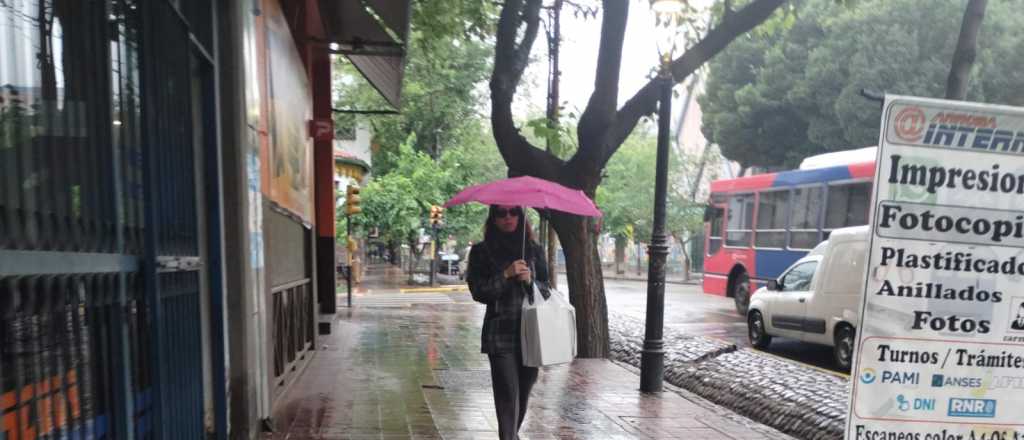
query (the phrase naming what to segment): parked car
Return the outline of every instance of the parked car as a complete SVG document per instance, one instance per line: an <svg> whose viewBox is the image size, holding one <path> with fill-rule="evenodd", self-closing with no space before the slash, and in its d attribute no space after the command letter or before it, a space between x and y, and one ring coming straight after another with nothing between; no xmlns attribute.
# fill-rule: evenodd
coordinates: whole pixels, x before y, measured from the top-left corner
<svg viewBox="0 0 1024 440"><path fill-rule="evenodd" d="M761 349L768 347L773 337L784 337L833 347L834 361L839 368L848 371L851 365L865 279L868 247L869 226L835 229L827 240L816 246L812 251L785 270L778 279L769 281L768 285L757 290L752 297L747 316L749 341L755 347Z"/></svg>

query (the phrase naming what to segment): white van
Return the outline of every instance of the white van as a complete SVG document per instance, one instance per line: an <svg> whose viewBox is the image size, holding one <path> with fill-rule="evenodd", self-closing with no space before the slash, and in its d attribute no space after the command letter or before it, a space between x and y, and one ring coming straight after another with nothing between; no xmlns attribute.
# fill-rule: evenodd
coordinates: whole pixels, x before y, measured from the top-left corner
<svg viewBox="0 0 1024 440"><path fill-rule="evenodd" d="M827 241L822 242L809 253L791 266L776 280L769 281L768 285L757 290L752 297L747 316L749 340L754 347L763 349L769 345L773 336L785 337L834 347L834 356L837 366L845 371L850 369L864 283L870 229L867 225L833 230Z"/></svg>

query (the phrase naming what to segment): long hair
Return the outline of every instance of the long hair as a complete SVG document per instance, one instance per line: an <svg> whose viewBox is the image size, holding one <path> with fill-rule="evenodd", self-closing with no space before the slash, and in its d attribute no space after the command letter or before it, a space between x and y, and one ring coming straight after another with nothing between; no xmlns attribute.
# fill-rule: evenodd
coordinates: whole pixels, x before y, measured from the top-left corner
<svg viewBox="0 0 1024 440"><path fill-rule="evenodd" d="M496 215L499 205L490 205L487 219L484 226L484 240L492 243L496 242L502 233L495 224ZM526 216L526 212L520 207L513 208L519 212L517 227L514 233L517 237L523 236L523 229L525 226L527 239L532 243L536 242L534 234Z"/></svg>

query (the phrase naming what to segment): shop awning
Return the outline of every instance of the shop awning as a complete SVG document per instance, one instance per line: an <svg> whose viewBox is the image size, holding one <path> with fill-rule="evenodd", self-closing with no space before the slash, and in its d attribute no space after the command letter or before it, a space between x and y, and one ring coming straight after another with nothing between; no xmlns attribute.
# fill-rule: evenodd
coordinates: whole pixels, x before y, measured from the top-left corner
<svg viewBox="0 0 1024 440"><path fill-rule="evenodd" d="M410 0L318 0L327 40L332 43L332 52L345 55L360 72L395 109L400 108L402 83L404 75L405 58L409 32L410 10Z"/></svg>

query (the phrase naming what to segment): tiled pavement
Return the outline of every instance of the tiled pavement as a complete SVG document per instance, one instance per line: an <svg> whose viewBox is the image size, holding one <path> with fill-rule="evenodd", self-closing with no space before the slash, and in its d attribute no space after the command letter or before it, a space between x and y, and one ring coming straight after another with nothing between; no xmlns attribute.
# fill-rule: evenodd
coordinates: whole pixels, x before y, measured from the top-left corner
<svg viewBox="0 0 1024 440"><path fill-rule="evenodd" d="M275 407L273 419L278 432L266 438L301 439L497 439L496 427L487 358L479 352L479 333L484 308L472 302L466 293L451 293L454 304L417 303L411 293L408 307L340 309L331 334L320 338L320 349L302 376ZM609 360L578 360L570 365L542 369L521 434L522 439L751 439L789 437L714 406L693 395L676 390L653 395L638 392L639 377L634 372ZM395 295L397 290L387 292L378 279L365 295L377 293Z"/></svg>

